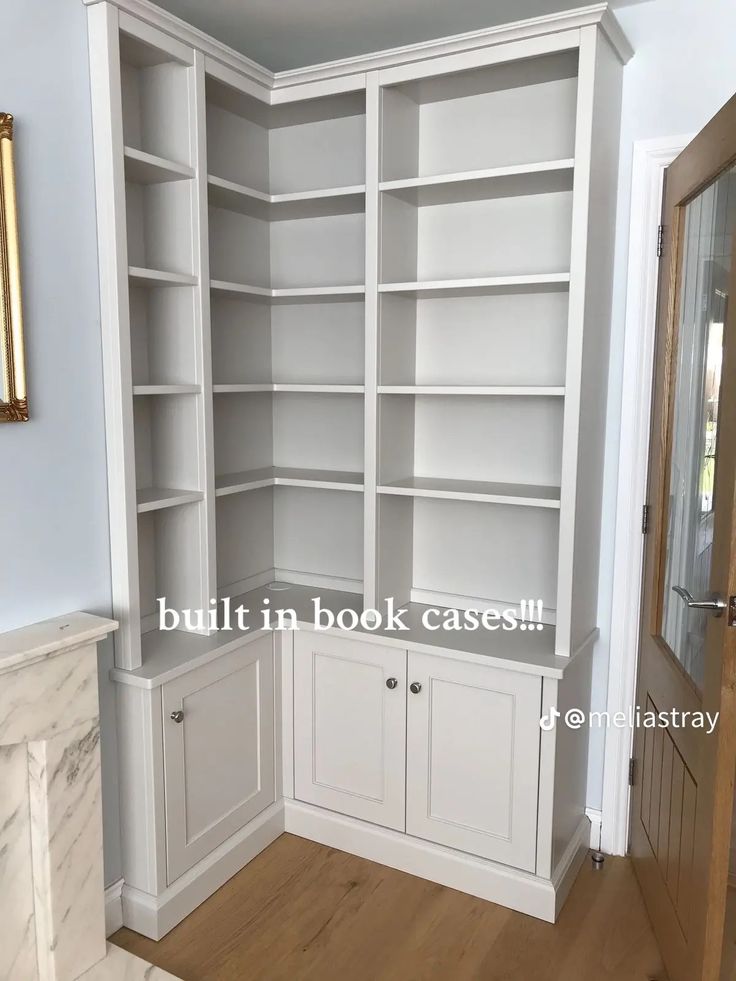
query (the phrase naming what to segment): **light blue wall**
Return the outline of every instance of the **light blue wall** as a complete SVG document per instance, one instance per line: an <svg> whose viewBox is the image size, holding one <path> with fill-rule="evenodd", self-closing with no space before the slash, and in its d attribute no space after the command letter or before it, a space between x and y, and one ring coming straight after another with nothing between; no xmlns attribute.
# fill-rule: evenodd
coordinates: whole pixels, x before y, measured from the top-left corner
<svg viewBox="0 0 736 981"><path fill-rule="evenodd" d="M19 208L30 418L27 424L0 425L0 631L80 609L110 616L111 592L92 139L85 9L80 0L13 0L2 5L3 51L0 61L0 110L14 113L16 124L15 156ZM120 873L119 818L114 708L107 676L111 654L109 644L100 656L106 882L116 881Z"/></svg>

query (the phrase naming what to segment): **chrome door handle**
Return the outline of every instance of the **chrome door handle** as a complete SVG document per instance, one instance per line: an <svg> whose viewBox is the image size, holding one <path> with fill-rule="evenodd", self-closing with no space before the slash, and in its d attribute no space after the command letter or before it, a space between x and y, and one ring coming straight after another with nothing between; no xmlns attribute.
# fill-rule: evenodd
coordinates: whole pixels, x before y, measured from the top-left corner
<svg viewBox="0 0 736 981"><path fill-rule="evenodd" d="M176 710L171 712L170 717L172 721L178 724L182 723L184 718L184 714L182 710Z"/></svg>
<svg viewBox="0 0 736 981"><path fill-rule="evenodd" d="M689 591L684 586L675 585L672 588L684 601L689 609L697 609L712 612L714 616L718 617L722 616L726 608L726 603L721 597L714 595L706 599L696 600Z"/></svg>

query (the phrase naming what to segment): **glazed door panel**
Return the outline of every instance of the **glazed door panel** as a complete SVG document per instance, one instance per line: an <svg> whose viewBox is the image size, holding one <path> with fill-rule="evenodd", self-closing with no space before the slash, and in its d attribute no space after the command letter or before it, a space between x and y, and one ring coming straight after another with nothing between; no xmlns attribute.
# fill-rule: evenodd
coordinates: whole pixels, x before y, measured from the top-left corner
<svg viewBox="0 0 736 981"><path fill-rule="evenodd" d="M733 240L736 229L736 101L734 97L668 168L663 215L665 247L658 318L648 497L652 532L646 540L637 702L641 711L670 721L669 727L640 727L635 734L636 782L632 797L631 850L642 891L671 981L717 981L725 919L736 746L736 497L736 320L733 296L736 280Z"/></svg>

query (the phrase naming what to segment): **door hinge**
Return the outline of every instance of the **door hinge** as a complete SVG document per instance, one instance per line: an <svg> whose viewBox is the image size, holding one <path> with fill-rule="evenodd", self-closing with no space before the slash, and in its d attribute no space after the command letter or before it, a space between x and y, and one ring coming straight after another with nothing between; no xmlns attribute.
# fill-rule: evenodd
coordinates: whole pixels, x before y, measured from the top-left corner
<svg viewBox="0 0 736 981"><path fill-rule="evenodd" d="M736 595L729 596L728 607L728 627L736 627Z"/></svg>
<svg viewBox="0 0 736 981"><path fill-rule="evenodd" d="M657 249L656 253L658 258L662 257L664 249L664 237L665 227L663 224L659 224L657 232Z"/></svg>
<svg viewBox="0 0 736 981"><path fill-rule="evenodd" d="M629 761L629 765L628 778L629 786L632 787L635 785L636 765L636 760L632 757Z"/></svg>
<svg viewBox="0 0 736 981"><path fill-rule="evenodd" d="M649 504L644 504L642 510L642 527L641 525L642 534L644 535L648 534L649 528Z"/></svg>

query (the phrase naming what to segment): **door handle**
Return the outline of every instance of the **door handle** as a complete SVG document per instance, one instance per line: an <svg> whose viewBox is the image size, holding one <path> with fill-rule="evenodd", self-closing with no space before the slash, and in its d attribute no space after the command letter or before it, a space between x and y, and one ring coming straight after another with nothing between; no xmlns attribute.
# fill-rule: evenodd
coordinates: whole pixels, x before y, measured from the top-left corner
<svg viewBox="0 0 736 981"><path fill-rule="evenodd" d="M696 600L689 591L683 586L676 585L671 588L683 599L689 609L695 609L704 610L713 613L714 616L718 617L722 616L726 608L726 603L721 597L714 595L705 599Z"/></svg>

